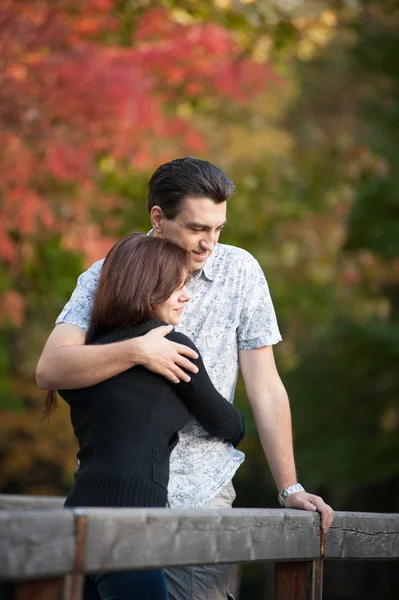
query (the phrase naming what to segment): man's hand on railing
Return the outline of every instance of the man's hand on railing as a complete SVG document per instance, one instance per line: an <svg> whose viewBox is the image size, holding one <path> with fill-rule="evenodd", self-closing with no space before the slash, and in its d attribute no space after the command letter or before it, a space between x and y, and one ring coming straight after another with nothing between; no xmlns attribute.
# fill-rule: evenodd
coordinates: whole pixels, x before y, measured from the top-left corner
<svg viewBox="0 0 399 600"><path fill-rule="evenodd" d="M307 492L296 492L289 495L284 501L284 508L292 508L301 510L316 511L320 513L321 527L323 533L326 533L333 521L334 515L333 509L327 504L324 501L321 497Z"/></svg>

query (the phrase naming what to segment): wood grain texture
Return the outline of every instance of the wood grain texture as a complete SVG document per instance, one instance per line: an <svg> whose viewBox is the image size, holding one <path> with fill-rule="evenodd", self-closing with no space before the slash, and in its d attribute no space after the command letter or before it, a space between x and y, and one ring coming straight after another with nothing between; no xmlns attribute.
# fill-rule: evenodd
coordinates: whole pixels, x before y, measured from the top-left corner
<svg viewBox="0 0 399 600"><path fill-rule="evenodd" d="M201 509L192 510L144 509L104 510L98 509L90 513L87 528L86 558L86 568L94 571L107 569L128 568L134 565L139 568L195 564L244 562L274 559L278 560L303 559L315 558L319 555L320 540L318 523L312 514L300 511L232 509L217 510Z"/></svg>
<svg viewBox="0 0 399 600"><path fill-rule="evenodd" d="M399 559L399 514L385 514L369 513L341 512L336 514L333 524L326 537L326 558L343 559Z"/></svg>
<svg viewBox="0 0 399 600"><path fill-rule="evenodd" d="M23 498L18 498L16 510L0 509L0 579L4 580L55 577L64 573L147 568L179 565L265 561L312 561L320 557L320 540L319 515L310 512L280 509L273 510L257 509L226 509L222 510L198 509L189 510L167 509L66 509L48 508L46 499L43 508L30 508L41 504L39 500L27 499L29 510L23 509ZM337 513L333 524L326 537L325 559L399 559L399 514ZM85 523L84 535L77 535L79 519Z"/></svg>
<svg viewBox="0 0 399 600"><path fill-rule="evenodd" d="M74 516L71 512L64 510L47 510L42 509L34 511L0 511L0 580L25 579L32 579L36 577L55 577L72 571L74 563L75 551L75 533Z"/></svg>
<svg viewBox="0 0 399 600"><path fill-rule="evenodd" d="M49 579L44 581L26 582L15 584L13 592L13 600L66 600L65 587L65 582L64 578L58 578L56 579ZM81 595L76 598L80 600Z"/></svg>
<svg viewBox="0 0 399 600"><path fill-rule="evenodd" d="M319 598L315 599L313 581L314 567L313 562L301 562L279 563L275 564L275 596L276 600L322 600Z"/></svg>
<svg viewBox="0 0 399 600"><path fill-rule="evenodd" d="M15 510L20 509L25 510L43 508L63 508L65 498L56 496L30 496L6 494L0 494L0 510L4 509Z"/></svg>

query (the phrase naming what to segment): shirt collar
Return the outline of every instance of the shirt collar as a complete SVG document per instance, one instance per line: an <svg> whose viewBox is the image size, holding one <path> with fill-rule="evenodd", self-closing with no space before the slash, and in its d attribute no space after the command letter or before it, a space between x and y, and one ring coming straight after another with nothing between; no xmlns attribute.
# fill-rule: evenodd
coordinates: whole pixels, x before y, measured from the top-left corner
<svg viewBox="0 0 399 600"><path fill-rule="evenodd" d="M213 281L215 277L215 263L216 255L218 250L219 244L217 244L209 257L206 262L203 269L196 271L192 276L190 280L194 282L200 279L201 277L206 279L209 281Z"/></svg>
<svg viewBox="0 0 399 600"><path fill-rule="evenodd" d="M207 260L202 271L204 275L209 281L213 281L215 277L215 261L219 248L219 244L216 244L215 248L214 249Z"/></svg>

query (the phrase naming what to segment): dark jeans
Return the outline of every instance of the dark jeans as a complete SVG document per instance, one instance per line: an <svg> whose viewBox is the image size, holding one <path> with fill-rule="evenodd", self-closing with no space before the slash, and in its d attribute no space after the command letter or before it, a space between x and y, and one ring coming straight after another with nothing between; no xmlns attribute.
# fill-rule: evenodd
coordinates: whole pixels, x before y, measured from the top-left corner
<svg viewBox="0 0 399 600"><path fill-rule="evenodd" d="M140 571L122 572L93 574L85 578L84 589L84 600L168 600L167 588L164 574L162 570L152 570L150 571Z"/></svg>

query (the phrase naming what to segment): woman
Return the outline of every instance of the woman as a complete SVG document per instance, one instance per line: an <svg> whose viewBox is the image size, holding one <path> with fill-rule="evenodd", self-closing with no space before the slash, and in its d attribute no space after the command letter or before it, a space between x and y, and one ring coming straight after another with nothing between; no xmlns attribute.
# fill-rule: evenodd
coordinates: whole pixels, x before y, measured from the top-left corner
<svg viewBox="0 0 399 600"><path fill-rule="evenodd" d="M74 390L59 390L60 395L71 405L71 421L80 447L77 455L79 462L74 485L65 502L66 507L98 506L119 507L164 507L167 503L167 488L169 476L169 457L178 440L178 432L187 422L191 413L210 434L237 445L244 435L244 420L242 415L217 392L210 380L197 349L190 339L173 330L167 337L173 341L190 346L199 356L195 362L199 370L188 383L175 384L141 366L137 366L89 388ZM191 299L184 285L188 275L189 256L186 251L169 241L140 234L132 234L119 241L106 256L93 306L92 319L86 337L86 344L107 344L143 335L156 327L166 324L176 325L180 322L185 303ZM102 600L125 600L129 599L167 600L167 593L163 570L137 572L96 574L90 576ZM48 416L54 407L54 394L49 394L44 416Z"/></svg>

